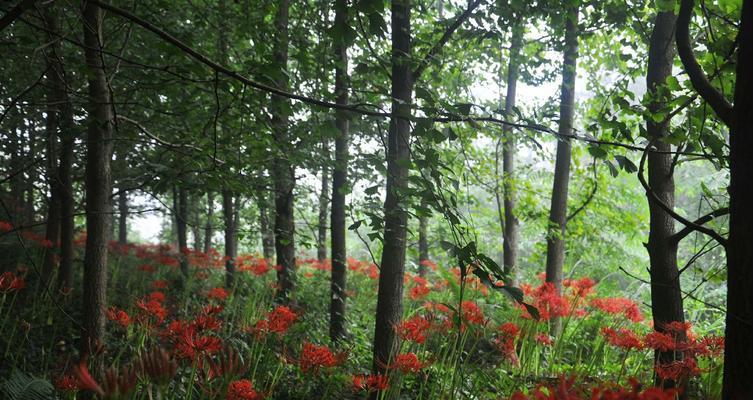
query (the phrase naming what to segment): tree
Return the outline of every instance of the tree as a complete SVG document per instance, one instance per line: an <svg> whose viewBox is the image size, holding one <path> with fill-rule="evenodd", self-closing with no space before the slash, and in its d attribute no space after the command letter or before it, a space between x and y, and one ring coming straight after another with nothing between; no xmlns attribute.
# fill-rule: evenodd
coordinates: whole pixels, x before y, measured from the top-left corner
<svg viewBox="0 0 753 400"><path fill-rule="evenodd" d="M272 128L276 154L273 159L272 175L275 194L275 220L274 227L277 265L279 265L278 274L278 299L286 301L295 284L295 243L294 202L295 170L289 159L289 155L285 150L290 148L290 137L288 123L290 108L289 100L278 96L273 96L270 106L272 117ZM273 61L278 70L275 81L275 85L279 90L288 91L287 67L288 59L288 24L289 0L283 0L278 3L274 21L276 33L273 52Z"/></svg>
<svg viewBox="0 0 753 400"><path fill-rule="evenodd" d="M648 182L656 198L648 194L650 217L650 230L648 242L646 246L650 257L651 300L654 327L657 331L666 332L667 323L676 322L684 322L683 302L677 260L677 242L674 237L675 231L675 220L656 202L661 200L667 207L674 208L675 187L673 174L674 164L671 145L663 140L669 133L670 119L664 118L658 122L650 115L646 120L646 131L655 151L648 152ZM676 18L673 8L659 11L656 16L649 46L648 66L646 78L648 91L651 101L648 106L649 113L656 114L666 111L669 94L665 85L672 72L674 57L674 35ZM656 364L669 364L683 355L679 352L671 351L657 351L655 357ZM675 382L656 376L656 384L667 388L675 386Z"/></svg>
<svg viewBox="0 0 753 400"><path fill-rule="evenodd" d="M345 202L348 189L349 129L349 116L344 112L336 111L336 124L338 131L338 135L335 140L335 162L332 175L331 212L330 216L331 244L331 263L332 267L331 278L330 325L330 338L334 343L346 335L345 323L346 303L346 275L347 271L346 238L346 225ZM339 38L334 48L335 62L335 93L337 104L348 105L348 45L343 38ZM345 26L349 23L347 4L346 0L335 0L335 26Z"/></svg>
<svg viewBox="0 0 753 400"><path fill-rule="evenodd" d="M560 114L554 176L547 239L546 276L546 281L552 283L557 293L561 293L562 280L565 257L565 246L564 239L567 221L567 205L570 174L571 152L571 141L570 137L573 133L575 83L578 52L578 21L580 2L576 1L568 4L565 14L564 60L562 70L562 80L560 98ZM551 329L554 335L558 335L561 329L561 324L559 318L551 318Z"/></svg>
<svg viewBox="0 0 753 400"><path fill-rule="evenodd" d="M86 200L86 221L87 235L84 261L83 306L83 328L81 346L81 353L87 355L95 354L97 347L103 343L105 331L105 311L107 307L106 294L108 251L108 239L111 209L111 173L110 169L112 128L111 98L108 90L102 55L102 10L88 1L83 1L83 10L84 56L87 70L88 90L88 127L86 141L87 150L85 176Z"/></svg>

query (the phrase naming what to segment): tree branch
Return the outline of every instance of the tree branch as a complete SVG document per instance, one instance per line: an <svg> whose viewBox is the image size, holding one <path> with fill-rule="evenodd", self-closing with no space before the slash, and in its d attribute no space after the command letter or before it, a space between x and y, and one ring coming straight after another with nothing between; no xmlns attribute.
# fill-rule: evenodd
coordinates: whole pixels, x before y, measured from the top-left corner
<svg viewBox="0 0 753 400"><path fill-rule="evenodd" d="M11 24L26 11L34 6L38 0L23 0L14 7L7 12L0 20L0 31L4 30L7 27Z"/></svg>
<svg viewBox="0 0 753 400"><path fill-rule="evenodd" d="M713 211L699 218L692 223L695 225L700 226L716 218L726 215L730 213L729 207L724 207ZM695 230L692 226L686 226L686 227L674 234L668 239L673 243L677 243L683 239Z"/></svg>
<svg viewBox="0 0 753 400"><path fill-rule="evenodd" d="M644 151L639 164L637 175L640 183L646 192L650 200L656 203L659 207L673 218L692 230L698 231L707 235L714 239L724 247L726 248L727 240L714 230L703 226L689 220L681 216L659 198L650 186L643 175L648 151ZM654 139L647 145L646 149L653 147Z"/></svg>
<svg viewBox="0 0 753 400"><path fill-rule="evenodd" d="M447 29L439 40L429 51L420 62L416 68L412 73L413 81L418 81L421 75L428 66L430 61L437 55L442 48L449 40L454 33L464 21L468 19L473 11L481 4L483 0L476 0L469 3L468 7Z"/></svg>
<svg viewBox="0 0 753 400"><path fill-rule="evenodd" d="M689 31L690 22L693 14L694 0L681 0L680 8L677 20L676 37L676 43L679 56L693 86L701 97L708 103L722 121L729 127L734 126L734 118L733 107L726 99L723 94L714 88L693 54L693 50L690 42Z"/></svg>

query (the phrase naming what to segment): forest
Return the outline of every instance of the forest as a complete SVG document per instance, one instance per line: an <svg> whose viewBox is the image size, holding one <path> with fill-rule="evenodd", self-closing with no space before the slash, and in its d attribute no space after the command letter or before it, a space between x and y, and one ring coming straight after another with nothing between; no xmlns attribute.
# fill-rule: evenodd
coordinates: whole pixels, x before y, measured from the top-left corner
<svg viewBox="0 0 753 400"><path fill-rule="evenodd" d="M0 7L0 399L227 399L405 399L618 400L753 399L753 0L3 0Z"/></svg>

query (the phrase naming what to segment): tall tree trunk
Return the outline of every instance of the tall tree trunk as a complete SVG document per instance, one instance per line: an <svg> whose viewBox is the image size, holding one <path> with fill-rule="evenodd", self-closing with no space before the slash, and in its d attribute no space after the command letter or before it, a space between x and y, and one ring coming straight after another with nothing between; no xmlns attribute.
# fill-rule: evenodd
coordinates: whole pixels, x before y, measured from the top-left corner
<svg viewBox="0 0 753 400"><path fill-rule="evenodd" d="M213 220L214 208L214 193L210 191L207 194L207 208L205 229L204 236L204 245L203 249L204 253L209 253L212 247L213 226L214 222Z"/></svg>
<svg viewBox="0 0 753 400"><path fill-rule="evenodd" d="M36 213L35 206L35 174L30 173L24 185L24 218L25 225L33 225L35 222ZM37 153L36 128L35 120L29 119L26 126L27 130L27 143L29 150L25 158L24 164L29 164Z"/></svg>
<svg viewBox="0 0 753 400"><path fill-rule="evenodd" d="M192 206L190 210L191 217L192 223L191 227L193 238L193 247L196 252L202 252L204 243L201 236L202 232L202 228L200 222L200 214L198 197L196 197L196 201L192 202Z"/></svg>
<svg viewBox="0 0 753 400"><path fill-rule="evenodd" d="M188 207L187 202L187 190L182 184L178 188L178 200L177 202L178 206L176 218L177 222L178 250L180 254L180 271L185 279L189 276L189 265L186 251L188 250L187 231L187 211Z"/></svg>
<svg viewBox="0 0 753 400"><path fill-rule="evenodd" d="M753 247L753 172L753 77L750 72L753 68L753 0L743 0L741 21L738 39L739 43L734 104L735 126L731 127L730 144L730 208L729 237L727 245L728 288L727 301L723 387L723 399L753 399L753 347L750 343L753 332Z"/></svg>
<svg viewBox="0 0 753 400"><path fill-rule="evenodd" d="M236 220L235 216L236 214L235 205L233 193L227 189L222 191L222 206L225 231L224 230L225 253L226 283L226 287L230 288L234 285L235 273L235 259L237 255L237 243L236 236L237 228L235 224Z"/></svg>
<svg viewBox="0 0 753 400"><path fill-rule="evenodd" d="M330 338L335 343L346 335L345 323L347 271L345 202L348 183L349 135L349 120L348 115L342 112L336 112L336 123L339 133L335 140L335 163L333 167L330 223L331 235L331 262L332 266L331 277L330 330ZM347 45L341 42L335 48L335 87L336 103L343 105L348 105L349 87ZM335 4L335 26L347 26L348 22L347 13L347 0L337 0Z"/></svg>
<svg viewBox="0 0 753 400"><path fill-rule="evenodd" d="M128 217L128 200L127 193L121 186L118 196L118 243L122 245L127 244L128 236L128 229L127 225Z"/></svg>
<svg viewBox="0 0 753 400"><path fill-rule="evenodd" d="M317 259L320 261L324 261L327 257L327 225L329 206L329 201L328 197L329 193L329 165L326 164L322 166L321 175L321 190L319 198L318 232L317 239ZM328 140L324 140L322 144L323 150L323 155L329 163L330 153Z"/></svg>
<svg viewBox="0 0 753 400"><path fill-rule="evenodd" d="M64 293L68 293L73 284L73 270L75 223L74 211L75 205L72 172L74 158L75 134L75 126L73 110L70 98L66 92L61 108L61 140L59 169L61 218L60 225L60 258L58 274L58 288Z"/></svg>
<svg viewBox="0 0 753 400"><path fill-rule="evenodd" d="M648 196L650 216L650 230L647 248L650 258L651 293L654 327L657 331L666 332L666 324L676 321L684 322L683 303L677 260L677 243L673 238L675 231L675 220L654 201L652 196ZM674 58L674 36L676 16L673 11L662 11L657 14L649 48L647 76L647 87L652 100L648 107L651 113L666 111L668 96L662 94L661 89L671 75ZM669 121L658 123L649 117L646 121L647 132L657 152L650 152L647 157L648 163L649 185L657 197L670 208L674 208L675 198L675 189L673 175L673 158L670 152L672 146L662 140L668 133ZM658 364L668 364L682 357L681 353L673 351L663 351L656 350L654 361ZM655 383L666 388L675 387L675 381L662 379L656 376Z"/></svg>
<svg viewBox="0 0 753 400"><path fill-rule="evenodd" d="M427 268L426 264L429 260L428 228L428 216L423 214L419 216L419 227L418 231L419 235L418 241L419 251L419 261L418 272L419 276L426 276Z"/></svg>
<svg viewBox="0 0 753 400"><path fill-rule="evenodd" d="M517 275L516 264L518 248L518 220L515 214L516 198L514 176L516 144L515 135L510 125L504 125L503 130L504 139L502 148L503 170L504 205L503 257L504 271L510 284L514 286L517 282ZM505 116L509 119L513 115L516 101L516 89L517 85L520 53L524 31L524 26L520 23L516 23L512 28L512 34L507 75L507 90L505 100Z"/></svg>
<svg viewBox="0 0 753 400"><path fill-rule="evenodd" d="M50 196L48 200L47 219L45 238L52 243L52 247L45 250L42 265L42 274L41 287L47 288L55 271L57 255L55 251L60 235L60 216L61 212L60 201L60 180L58 164L58 142L60 123L60 108L65 98L65 89L61 63L59 62L60 52L59 43L55 39L45 53L48 70L48 77L49 91L46 96L48 104L46 133L47 137L47 177L49 184ZM43 23L50 33L47 38L52 40L52 33L57 31L57 16L52 7L47 7L43 15Z"/></svg>
<svg viewBox="0 0 753 400"><path fill-rule="evenodd" d="M260 226L262 238L262 245L263 255L265 259L271 262L275 256L275 246L274 227L270 225L268 197L266 192L261 192L259 199L259 210Z"/></svg>
<svg viewBox="0 0 753 400"><path fill-rule="evenodd" d="M553 284L558 294L561 290L565 253L565 245L564 241L567 221L567 204L571 155L571 140L566 136L573 135L574 99L578 45L578 26L579 2L569 6L566 14L565 29L565 43L560 104L560 116L558 133L562 136L558 138L553 186L547 240L546 281ZM561 329L561 322L559 318L551 318L550 323L550 328L554 336L558 336Z"/></svg>
<svg viewBox="0 0 753 400"><path fill-rule="evenodd" d="M86 144L87 149L85 179L86 191L86 219L87 235L84 260L83 311L82 354L95 354L98 345L103 344L105 329L105 311L108 305L106 300L108 248L108 241L111 207L111 159L112 115L110 105L111 101L101 52L102 34L102 13L100 8L84 0L83 7L84 54L87 70L89 106L88 111L88 125Z"/></svg>
<svg viewBox="0 0 753 400"><path fill-rule="evenodd" d="M407 213L404 195L407 184L410 156L410 124L413 78L410 68L411 48L410 0L393 0L391 17L392 39L392 74L391 91L393 116L391 120L388 137L386 197L384 207L385 229L379 281L372 370L383 373L397 347L397 342L394 327L402 318L402 302L406 240Z"/></svg>
<svg viewBox="0 0 753 400"><path fill-rule="evenodd" d="M289 100L273 95L270 106L272 117L272 127L276 154L273 160L273 176L275 195L275 223L274 230L275 234L276 260L278 267L278 289L277 298L282 301L286 301L295 284L294 203L294 197L293 193L295 184L294 168L291 164L289 151L291 150L288 120ZM274 19L276 34L274 48L273 61L280 71L275 82L277 88L284 91L288 90L287 66L288 60L288 45L289 41L288 28L289 0L282 0L277 3L278 8Z"/></svg>

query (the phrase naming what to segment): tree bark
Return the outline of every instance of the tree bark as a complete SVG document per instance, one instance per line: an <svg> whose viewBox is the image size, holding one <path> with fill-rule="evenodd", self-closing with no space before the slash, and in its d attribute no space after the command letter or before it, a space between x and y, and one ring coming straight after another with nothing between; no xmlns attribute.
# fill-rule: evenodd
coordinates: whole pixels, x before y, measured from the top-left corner
<svg viewBox="0 0 753 400"><path fill-rule="evenodd" d="M61 113L60 109L65 99L65 90L62 66L60 62L60 47L57 41L53 40L51 46L44 52L48 69L48 91L46 98L48 103L46 132L47 170L47 179L49 183L50 196L48 200L47 219L45 238L52 243L52 247L45 249L42 264L42 272L41 287L47 289L55 272L57 261L57 255L55 251L60 237L60 216L61 212L60 201L60 179L58 161L58 143ZM57 15L52 7L47 7L43 14L43 23L50 33L47 38L52 40L53 32L57 32Z"/></svg>
<svg viewBox="0 0 753 400"><path fill-rule="evenodd" d="M328 197L329 193L329 166L325 164L322 166L321 175L321 190L319 198L318 230L317 235L317 258L320 262L325 260L327 257L327 224L329 208L329 201ZM330 153L328 140L324 140L322 145L323 149L323 155L326 159L328 163L330 158Z"/></svg>
<svg viewBox="0 0 753 400"><path fill-rule="evenodd" d="M188 207L187 202L188 200L187 189L182 185L178 187L178 200L177 202L178 206L176 219L177 223L178 249L180 256L180 269L183 276L186 279L189 275L189 265L187 255L188 246L187 233L187 229Z"/></svg>
<svg viewBox="0 0 753 400"><path fill-rule="evenodd" d="M224 223L225 229L224 233L225 249L225 259L226 279L225 283L226 287L231 288L235 282L235 259L237 255L237 241L236 237L237 231L235 214L236 216L234 197L231 191L226 189L222 191L222 206Z"/></svg>
<svg viewBox="0 0 753 400"><path fill-rule="evenodd" d="M750 72L753 68L753 0L743 0L740 29L738 36L739 43L734 101L735 126L731 127L730 144L730 208L729 237L727 245L728 288L725 339L725 358L723 381L723 399L753 399L753 346L749 345L753 333L753 252L753 180L753 77Z"/></svg>
<svg viewBox="0 0 753 400"><path fill-rule="evenodd" d="M269 210L268 197L266 192L261 192L259 198L259 210L260 226L262 238L262 245L263 255L266 260L270 262L274 260L275 254L275 238L273 226L270 226Z"/></svg>
<svg viewBox="0 0 753 400"><path fill-rule="evenodd" d="M557 293L561 293L563 270L565 255L565 245L564 241L567 219L567 204L569 181L569 174L571 159L571 141L567 136L573 134L574 102L578 46L578 25L579 3L569 6L566 13L565 30L565 43L560 104L560 116L558 132L561 136L558 138L555 167L547 240L546 281L553 284ZM561 329L561 321L557 318L551 318L550 323L550 329L554 336L558 336Z"/></svg>
<svg viewBox="0 0 753 400"><path fill-rule="evenodd" d="M419 259L418 274L422 277L426 275L427 269L425 264L429 259L428 228L428 216L424 215L419 215L419 227L418 231L419 235L418 243L419 247Z"/></svg>
<svg viewBox="0 0 753 400"><path fill-rule="evenodd" d="M87 238L85 248L83 296L83 325L81 354L94 355L98 345L103 344L105 329L106 292L107 284L108 239L111 208L111 159L112 115L110 105L111 101L101 52L102 34L102 13L100 8L84 0L83 5L83 23L85 64L88 70L87 76L89 105L88 110L87 150L85 175L86 197L86 216Z"/></svg>
<svg viewBox="0 0 753 400"><path fill-rule="evenodd" d="M392 79L391 86L392 110L395 115L391 118L388 139L386 197L384 207L385 229L379 281L372 369L376 372L384 373L398 345L393 327L401 321L403 311L402 302L406 240L407 214L404 195L406 189L410 158L410 122L413 80L410 68L411 48L410 0L393 0L391 8L392 48Z"/></svg>
<svg viewBox="0 0 753 400"><path fill-rule="evenodd" d="M272 126L276 155L274 156L272 172L275 192L275 224L274 228L275 236L276 260L278 267L278 286L277 299L283 302L287 302L295 284L294 201L293 193L295 184L294 168L289 158L291 149L288 129L289 100L278 96L273 96L270 106L272 117ZM282 0L277 3L277 10L274 21L276 33L274 48L273 61L280 70L275 80L276 88L288 91L287 65L288 61L288 46L289 42L288 27L289 0Z"/></svg>
<svg viewBox="0 0 753 400"><path fill-rule="evenodd" d="M336 123L339 133L335 140L335 163L333 167L330 223L331 235L331 262L332 266L331 277L330 330L331 341L336 342L346 336L345 320L346 310L347 261L346 248L346 225L345 204L348 183L349 135L349 120L348 115L342 112L336 112ZM335 54L335 87L336 103L347 106L349 99L348 64L347 47L344 43L340 43L334 50ZM337 0L335 4L335 25L344 26L348 24L347 11L347 0Z"/></svg>
<svg viewBox="0 0 753 400"><path fill-rule="evenodd" d="M200 214L198 196L192 203L190 208L190 212L192 223L191 228L193 239L193 247L195 252L202 252L204 243L202 236L202 229L200 221Z"/></svg>
<svg viewBox="0 0 753 400"><path fill-rule="evenodd" d="M666 332L666 324L676 321L684 322L683 302L677 260L677 243L672 237L675 232L675 220L654 201L652 196L648 196L650 216L650 229L647 247L650 259L651 292L654 327L658 332ZM650 112L655 113L665 110L668 97L661 89L671 75L675 53L674 48L674 36L676 16L673 11L662 11L657 14L649 48L647 76L647 87L652 100L648 107ZM675 188L673 174L673 158L670 152L672 146L661 139L668 135L669 121L657 123L650 116L646 121L647 133L657 152L650 152L647 157L649 180L649 185L660 200L670 208L674 208L675 198ZM683 357L680 352L656 350L654 361L658 364L668 364ZM656 376L655 384L667 388L675 387L675 381L662 379Z"/></svg>
<svg viewBox="0 0 753 400"><path fill-rule="evenodd" d="M127 244L128 236L128 229L127 225L128 221L128 201L127 192L122 188L120 188L118 199L118 243L122 245Z"/></svg>
<svg viewBox="0 0 753 400"><path fill-rule="evenodd" d="M516 264L518 248L518 220L515 214L516 198L514 175L515 163L516 141L515 135L510 125L504 125L503 130L503 144L502 148L503 170L504 208L503 253L503 261L504 271L511 286L517 284L517 275ZM513 26L507 74L507 88L505 100L505 115L508 119L512 117L516 101L516 91L519 69L519 61L524 29L521 23L517 23Z"/></svg>
<svg viewBox="0 0 753 400"><path fill-rule="evenodd" d="M208 254L212 247L213 226L214 202L214 193L210 191L207 194L207 208L205 229L204 236L204 245L203 249L204 253Z"/></svg>

